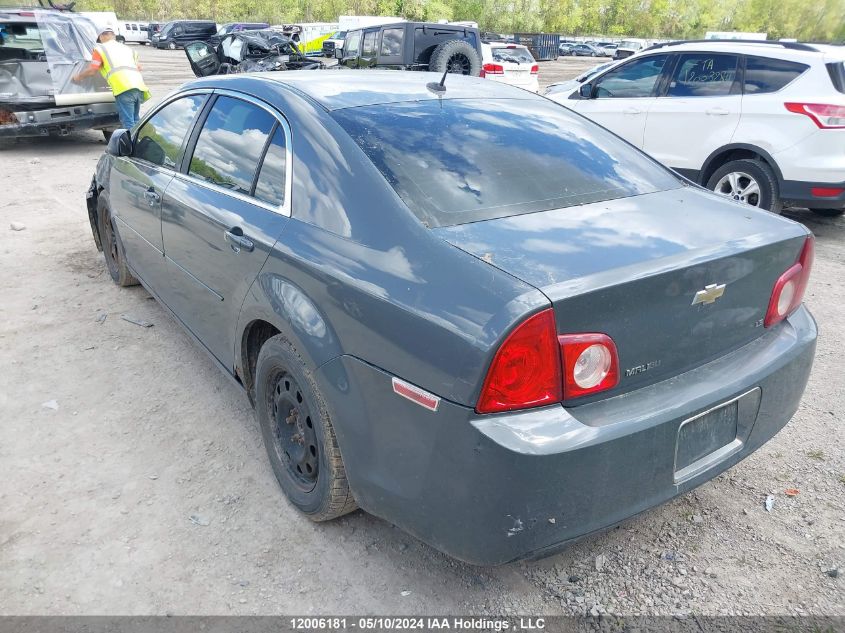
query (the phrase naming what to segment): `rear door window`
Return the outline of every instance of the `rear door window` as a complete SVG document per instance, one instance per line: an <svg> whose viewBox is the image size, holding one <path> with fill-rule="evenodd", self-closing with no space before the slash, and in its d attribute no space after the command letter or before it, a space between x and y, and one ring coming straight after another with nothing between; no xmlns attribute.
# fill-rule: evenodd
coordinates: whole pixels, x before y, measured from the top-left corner
<svg viewBox="0 0 845 633"><path fill-rule="evenodd" d="M669 55L662 54L649 56L627 63L608 72L596 81L596 87L594 92L595 98L644 98L653 96Z"/></svg>
<svg viewBox="0 0 845 633"><path fill-rule="evenodd" d="M183 143L194 121L201 110L205 100L205 95L193 95L172 101L156 113L140 127L135 140L132 157L171 169L176 168Z"/></svg>
<svg viewBox="0 0 845 633"><path fill-rule="evenodd" d="M736 80L739 56L730 54L694 53L680 55L668 87L667 96L672 97L699 97L726 96L732 94Z"/></svg>
<svg viewBox="0 0 845 633"><path fill-rule="evenodd" d="M764 57L748 56L746 60L744 90L745 94L759 94L776 92L790 83L808 69L808 65L789 61Z"/></svg>
<svg viewBox="0 0 845 633"><path fill-rule="evenodd" d="M376 48L376 39L378 32L376 31L369 31L364 34L362 51L361 56L367 58L375 56Z"/></svg>
<svg viewBox="0 0 845 633"><path fill-rule="evenodd" d="M342 125L415 215L428 226L444 226L573 206L681 187L681 183L671 173L607 131L551 101L443 99L333 110L332 116Z"/></svg>
<svg viewBox="0 0 845 633"><path fill-rule="evenodd" d="M256 148L264 148L276 119L261 108L237 99L221 96L216 101L210 111L196 142L188 171L189 175L238 193L250 195L260 155Z"/></svg>

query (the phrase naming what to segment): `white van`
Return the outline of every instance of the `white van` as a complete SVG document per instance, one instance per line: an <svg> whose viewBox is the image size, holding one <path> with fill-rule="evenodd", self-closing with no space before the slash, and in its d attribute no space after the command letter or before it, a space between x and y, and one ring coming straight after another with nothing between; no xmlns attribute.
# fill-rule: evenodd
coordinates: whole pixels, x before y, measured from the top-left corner
<svg viewBox="0 0 845 633"><path fill-rule="evenodd" d="M121 22L119 25L119 31L117 34L118 41L125 43L135 43L145 45L149 43L150 39L148 28L150 23L146 22L131 21L133 22Z"/></svg>

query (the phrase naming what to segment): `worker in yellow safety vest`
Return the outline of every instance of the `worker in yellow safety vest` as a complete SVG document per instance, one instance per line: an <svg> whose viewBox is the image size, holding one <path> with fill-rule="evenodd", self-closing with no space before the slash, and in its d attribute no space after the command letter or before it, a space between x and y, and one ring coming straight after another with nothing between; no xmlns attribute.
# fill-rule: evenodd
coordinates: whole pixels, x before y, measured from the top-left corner
<svg viewBox="0 0 845 633"><path fill-rule="evenodd" d="M116 40L114 31L109 27L99 33L92 55L92 61L87 68L73 76L72 80L77 83L100 72L110 87L114 96L121 123L124 128L129 129L138 122L141 102L148 100L151 95L144 82L136 53L127 46Z"/></svg>

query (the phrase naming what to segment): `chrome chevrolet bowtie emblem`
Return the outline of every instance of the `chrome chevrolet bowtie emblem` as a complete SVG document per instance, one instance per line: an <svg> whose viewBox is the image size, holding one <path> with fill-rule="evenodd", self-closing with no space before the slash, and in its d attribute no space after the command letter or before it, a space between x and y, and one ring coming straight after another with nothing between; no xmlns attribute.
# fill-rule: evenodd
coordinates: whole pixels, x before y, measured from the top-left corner
<svg viewBox="0 0 845 633"><path fill-rule="evenodd" d="M704 304L711 304L713 303L724 294L726 284L709 284L702 290L696 291L691 305Z"/></svg>

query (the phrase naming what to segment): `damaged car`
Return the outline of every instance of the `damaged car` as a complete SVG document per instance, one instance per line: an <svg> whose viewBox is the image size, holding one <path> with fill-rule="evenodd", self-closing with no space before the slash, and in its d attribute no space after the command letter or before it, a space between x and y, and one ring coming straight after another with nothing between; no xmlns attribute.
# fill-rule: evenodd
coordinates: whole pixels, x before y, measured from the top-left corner
<svg viewBox="0 0 845 633"><path fill-rule="evenodd" d="M111 90L99 74L80 86L70 78L89 63L97 35L95 26L89 19L71 12L48 9L0 9L0 139L30 136L65 135L76 129L101 129L108 140L113 129L119 128L119 119Z"/></svg>
<svg viewBox="0 0 845 633"><path fill-rule="evenodd" d="M695 489L752 454L782 429L796 412L812 368L818 328L802 301L813 261L813 235L799 223L725 198L689 182L597 124L534 93L485 79L452 75L432 87L433 74L372 70L357 72L258 73L211 77L190 82L151 109L134 129L117 131L97 166L86 200L94 241L104 253L108 276L121 287L142 283L241 387L254 406L272 469L290 503L316 522L328 520L362 507L460 560L485 565L547 555L569 543ZM268 498L267 513L284 511L280 499Z"/></svg>
<svg viewBox="0 0 845 633"><path fill-rule="evenodd" d="M255 31L244 31L232 33L224 37L216 47L206 42L198 41L187 45L185 49L191 68L197 77L237 73L294 70L311 70L324 68L324 64L306 57L291 39L279 32L271 29Z"/></svg>

